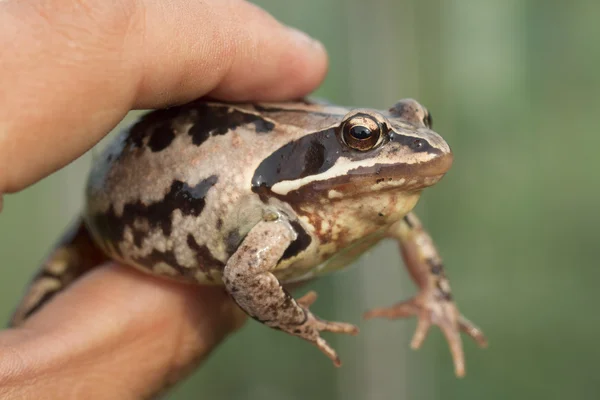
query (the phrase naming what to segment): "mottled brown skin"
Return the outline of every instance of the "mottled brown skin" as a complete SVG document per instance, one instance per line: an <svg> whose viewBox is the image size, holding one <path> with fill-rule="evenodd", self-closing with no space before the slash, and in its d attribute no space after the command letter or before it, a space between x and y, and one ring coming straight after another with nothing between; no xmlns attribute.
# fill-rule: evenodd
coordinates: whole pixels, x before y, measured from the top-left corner
<svg viewBox="0 0 600 400"><path fill-rule="evenodd" d="M85 214L87 225L107 253L123 262L151 272L194 283L222 284L221 277L224 265L253 226L261 220L265 212L280 211L287 215L294 215L294 209L280 202L263 201L252 190L250 183L259 164L271 154L291 140L305 136L307 131L318 131L338 124L346 110L340 108L302 105L301 112L266 106L196 103L149 114L118 138L103 154L91 173L87 193L88 200ZM309 117L311 107L320 110ZM308 231L298 223L299 230Z"/></svg>
<svg viewBox="0 0 600 400"><path fill-rule="evenodd" d="M431 115L415 100L398 101L390 110L351 109L309 102L266 104L232 104L196 102L147 114L136 124L121 134L104 152L90 174L83 228L52 255L18 309L12 324L19 324L83 272L81 256L95 244L109 257L149 273L196 284L222 284L239 306L257 321L310 341L339 366L338 354L319 336L321 331L356 334L357 328L349 324L320 320L307 309L317 296L312 292L296 301L281 285L305 280L345 267L386 236L398 241L408 268L421 291L414 299L387 310L376 310L368 316L419 316L419 325L413 345L420 344L430 323L440 325L449 340L458 376L465 373L459 332L461 328L483 345L485 341L481 332L457 312L439 256L412 210L424 188L437 183L452 165L452 152L442 138L431 130ZM62 263L66 278L48 277L48 266Z"/></svg>

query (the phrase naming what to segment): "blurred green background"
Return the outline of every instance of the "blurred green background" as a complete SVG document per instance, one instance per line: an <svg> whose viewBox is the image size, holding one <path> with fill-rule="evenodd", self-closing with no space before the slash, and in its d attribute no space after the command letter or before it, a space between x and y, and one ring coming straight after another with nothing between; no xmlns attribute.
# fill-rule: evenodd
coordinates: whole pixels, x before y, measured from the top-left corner
<svg viewBox="0 0 600 400"><path fill-rule="evenodd" d="M395 245L386 242L347 271L329 276L309 285L321 294L313 309L322 317L358 323L362 333L357 337L327 337L343 358L344 366L337 370L312 346L252 322L218 349L204 367L166 396L175 399L598 399L600 392L596 368L600 362L600 319L596 305L600 272L597 254L600 223L598 177L600 94L600 2L424 0L418 1L307 0L300 2L268 0L257 2L284 22L304 30L322 41L330 51L331 73L317 95L342 104L386 108L402 97L415 97L432 111L435 129L452 145L456 159L453 169L439 185L426 191L417 209L443 254L456 298L463 312L482 327L491 341L486 351L466 340L467 378L455 379L447 345L436 328L418 353L408 349L415 321L361 321L361 312L411 296L415 290L402 267ZM89 154L67 168L19 194L8 196L0 220L0 318L7 319L33 269L81 206L83 183L92 158Z"/></svg>

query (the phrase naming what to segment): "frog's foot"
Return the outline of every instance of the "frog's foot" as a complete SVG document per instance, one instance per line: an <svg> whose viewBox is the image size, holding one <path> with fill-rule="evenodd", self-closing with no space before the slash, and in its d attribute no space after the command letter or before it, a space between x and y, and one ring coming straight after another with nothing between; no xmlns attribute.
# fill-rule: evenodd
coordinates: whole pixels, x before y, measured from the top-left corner
<svg viewBox="0 0 600 400"><path fill-rule="evenodd" d="M64 290L83 274L106 261L106 257L94 244L90 233L79 217L64 235L51 254L44 262L36 275L33 279L13 315L10 322L11 327L20 326L32 315L38 311L58 294Z"/></svg>
<svg viewBox="0 0 600 400"><path fill-rule="evenodd" d="M320 332L324 331L336 333L340 333L354 335L358 334L359 330L356 326L348 323L326 321L317 317L308 310L317 298L316 292L310 291L301 298L297 300L298 305L305 311L306 319L300 325L280 326L279 328L291 334L302 338L312 343L322 351L325 355L331 359L336 367L341 366L341 362L335 350L320 336Z"/></svg>
<svg viewBox="0 0 600 400"><path fill-rule="evenodd" d="M480 347L487 347L487 340L482 331L475 325L459 313L455 303L446 296L442 296L434 291L424 290L413 298L389 307L373 309L363 315L368 319L378 317L393 319L417 316L418 320L417 327L411 342L411 347L416 350L421 346L432 324L438 325L447 339L453 359L456 375L462 377L465 373L465 366L462 342L460 336L460 331L464 332L474 339Z"/></svg>

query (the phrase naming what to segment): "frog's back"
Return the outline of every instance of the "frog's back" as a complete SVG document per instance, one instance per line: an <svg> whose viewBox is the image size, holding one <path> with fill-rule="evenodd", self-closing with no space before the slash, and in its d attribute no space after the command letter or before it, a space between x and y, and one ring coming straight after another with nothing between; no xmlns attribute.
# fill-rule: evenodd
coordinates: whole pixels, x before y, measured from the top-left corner
<svg viewBox="0 0 600 400"><path fill-rule="evenodd" d="M106 149L95 164L88 181L85 220L97 242L109 256L151 272L191 281L219 283L223 267L244 236L263 216L265 204L252 190L251 183L255 171L265 158L294 137L304 134L306 121L302 121L304 113L292 113L272 108L270 113L256 105L232 105L217 103L194 102L184 106L151 112L127 130L123 131ZM331 123L324 114L321 124Z"/></svg>

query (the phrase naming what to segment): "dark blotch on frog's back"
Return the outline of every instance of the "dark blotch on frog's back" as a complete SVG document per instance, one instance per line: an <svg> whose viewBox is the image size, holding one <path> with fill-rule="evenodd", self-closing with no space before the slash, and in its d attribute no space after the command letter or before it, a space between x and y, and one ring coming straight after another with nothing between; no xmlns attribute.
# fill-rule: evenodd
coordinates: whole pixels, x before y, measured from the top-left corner
<svg viewBox="0 0 600 400"><path fill-rule="evenodd" d="M175 137L175 132L172 126L173 120L180 114L180 109L176 107L173 108L163 109L153 111L142 116L136 124L132 126L125 142L126 146L143 147L145 138L148 138L148 147L154 152L160 151L169 146L172 141Z"/></svg>
<svg viewBox="0 0 600 400"><path fill-rule="evenodd" d="M174 130L171 126L170 121L166 121L166 122L156 126L150 137L148 141L148 147L154 152L158 152L168 147L175 138L175 134Z"/></svg>
<svg viewBox="0 0 600 400"><path fill-rule="evenodd" d="M243 125L249 124L253 124L257 133L266 133L272 131L275 127L274 123L254 114L244 112L238 109L232 108L225 105L211 105L199 103L194 106L197 117L193 125L188 132L192 139L193 144L200 145L211 136L220 135L224 134Z"/></svg>
<svg viewBox="0 0 600 400"><path fill-rule="evenodd" d="M131 128L126 140L126 145L142 148L145 143L152 152L159 152L169 146L178 133L177 124L188 123L192 124L188 132L194 144L199 146L211 136L221 135L242 125L253 124L257 133L267 133L274 129L274 123L259 116L233 107L226 104L208 104L201 100L197 100L187 104L153 111L146 114Z"/></svg>
<svg viewBox="0 0 600 400"><path fill-rule="evenodd" d="M147 232L137 230L132 224L137 218L147 222L150 228L161 228L165 236L170 236L172 229L172 212L179 209L183 215L191 215L198 216L204 208L208 191L216 184L218 179L215 174L201 181L196 186L190 186L186 183L179 181L174 181L169 191L161 201L146 205L139 200L134 203L125 204L122 217L117 216L112 205L107 212L91 215L91 221L95 228L102 236L113 243L117 243L123 239L125 227L128 226L132 229L136 246L140 247Z"/></svg>

